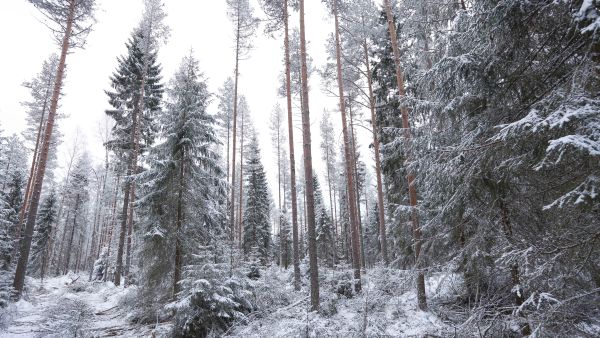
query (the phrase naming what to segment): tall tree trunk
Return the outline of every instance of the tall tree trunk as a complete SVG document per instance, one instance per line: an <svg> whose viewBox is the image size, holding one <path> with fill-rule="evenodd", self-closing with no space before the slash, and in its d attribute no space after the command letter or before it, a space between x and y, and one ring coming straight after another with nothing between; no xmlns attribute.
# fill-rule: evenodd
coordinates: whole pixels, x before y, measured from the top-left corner
<svg viewBox="0 0 600 338"><path fill-rule="evenodd" d="M421 233L416 206L417 206L417 195L415 183L415 176L409 168L407 178L409 194L409 202L411 209L411 220L415 257L415 263L417 271L416 279L418 308L426 311L427 307L424 273L421 268L421 259L420 255L422 243ZM396 30L389 0L384 0L384 4L387 18L388 28L390 35L396 71L396 79L400 98L406 97L400 59L400 55L397 38ZM400 108L405 139L407 144L406 151L407 164L410 157L411 135L407 108L403 104Z"/></svg>
<svg viewBox="0 0 600 338"><path fill-rule="evenodd" d="M63 261L62 259L63 255L63 251L64 243L66 239L67 231L67 226L68 220L70 216L70 211L68 211L63 226L63 230L58 252L56 256L55 273L57 276L60 272L60 269L62 265Z"/></svg>
<svg viewBox="0 0 600 338"><path fill-rule="evenodd" d="M298 213L296 179L295 156L294 143L292 102L290 60L289 29L288 0L284 0L284 36L285 58L286 86L286 92L288 119L288 139L289 147L290 169L290 183L292 215L292 247L293 255L294 277L294 290L300 291L300 275L298 225Z"/></svg>
<svg viewBox="0 0 600 338"><path fill-rule="evenodd" d="M57 215L56 221L56 225L51 229L50 242L50 251L49 256L52 264L53 260L56 268L56 274L60 273L59 272L60 260L60 256L62 252L63 243L65 239L64 234L60 243L60 248L57 258L53 251L56 244L54 244L56 237L59 225L59 223L62 218L64 207L65 198L68 194L64 191L69 183L71 170L76 153L75 148L72 154L68 165L67 170L65 181L63 185L63 191L59 205ZM66 220L64 226L66 229Z"/></svg>
<svg viewBox="0 0 600 338"><path fill-rule="evenodd" d="M365 250L364 245L364 233L363 229L361 211L360 204L361 194L359 182L358 161L358 153L356 143L356 138L354 128L353 118L354 114L352 111L351 106L349 110L350 120L350 135L352 148L351 155L351 160L353 164L355 183L356 205L358 226L359 230L361 259L361 265L364 272L366 268Z"/></svg>
<svg viewBox="0 0 600 338"><path fill-rule="evenodd" d="M115 191L113 199L111 215L111 219L108 231L106 237L107 255L109 258L110 254L111 246L114 229L116 226L117 218L116 213L117 215L117 206L118 194L120 183L121 174L118 173L115 187Z"/></svg>
<svg viewBox="0 0 600 338"><path fill-rule="evenodd" d="M333 240L332 246L333 250L332 261L332 265L336 263L337 254L335 253L337 230L337 222L334 216L334 210L333 212L334 204L333 206L332 188L330 168L329 162L330 164L329 150L325 148L326 156L326 171L328 186L329 194L330 208L330 212L333 225L332 242ZM327 145L328 147L332 145Z"/></svg>
<svg viewBox="0 0 600 338"><path fill-rule="evenodd" d="M278 216L279 223L278 221L279 249L279 256L280 266L283 265L283 235L281 229L282 217L281 212L282 208L281 195L281 187L282 183L281 172L281 154L280 156L281 148L280 136L281 126L280 124L281 120L278 114L277 131L277 152L278 186L278 212L279 218Z"/></svg>
<svg viewBox="0 0 600 338"><path fill-rule="evenodd" d="M31 199L24 235L21 241L20 253L15 273L13 285L16 292L16 297L20 298L23 289L30 251L32 238L36 220L37 212L41 195L42 186L45 173L51 140L62 83L66 60L75 12L76 1L71 0L65 24L65 33L63 37L62 43L60 60L57 69L49 113L46 125L44 139L42 145L42 153L36 171L34 188Z"/></svg>
<svg viewBox="0 0 600 338"><path fill-rule="evenodd" d="M231 181L230 216L231 238L232 243L235 238L235 187L236 181L235 177L236 155L237 126L238 91L239 66L240 38L240 19L238 14L238 20L236 30L236 46L235 65L234 76L233 121L233 125L232 132L233 130L232 153L232 165L231 163L232 170Z"/></svg>
<svg viewBox="0 0 600 338"><path fill-rule="evenodd" d="M48 97L50 93L50 88L49 84L48 84L41 116L38 127L34 149L32 156L32 160L28 179L24 196L23 204L19 213L19 218L18 223L16 229L16 234L15 239L20 240L21 235L21 231L23 224L26 211L29 207L29 202L32 190L33 183L35 179L34 173L35 175L36 164L39 159L39 146L42 135L43 129L43 124L45 119Z"/></svg>
<svg viewBox="0 0 600 338"><path fill-rule="evenodd" d="M351 153L350 136L348 130L348 124L346 116L346 109L342 73L341 54L341 50L339 32L339 22L337 8L337 1L333 0L333 6L335 29L336 59L340 109L342 120L342 127L344 139L344 148L346 172L346 176L348 195L351 229L352 233L352 250L355 285L355 291L361 292L361 259L359 243L360 240L357 210L357 201L355 188L354 173L352 162L353 157Z"/></svg>
<svg viewBox="0 0 600 338"><path fill-rule="evenodd" d="M366 69L366 74L368 87L369 101L373 139L376 175L377 183L378 216L379 220L379 237L382 256L385 265L389 265L389 261L387 249L387 236L385 220L384 199L382 178L381 161L380 147L375 108L375 101L373 92L372 77L370 66L370 63L366 38L363 41L363 47Z"/></svg>
<svg viewBox="0 0 600 338"><path fill-rule="evenodd" d="M128 224L127 236L126 247L126 252L125 265L124 276L127 277L129 276L129 272L131 260L132 241L133 225L134 221L133 216L134 209L135 189L135 184L131 189L131 194L129 203ZM128 277L126 285L129 284L129 279Z"/></svg>
<svg viewBox="0 0 600 338"><path fill-rule="evenodd" d="M180 290L180 286L179 283L181 279L182 258L181 232L183 220L183 197L184 175L185 170L184 166L185 152L183 149L182 151L179 176L178 189L177 215L176 224L176 232L175 255L175 261L173 283L173 297L175 300Z"/></svg>
<svg viewBox="0 0 600 338"><path fill-rule="evenodd" d="M73 215L73 222L69 241L66 254L66 262L64 268L64 274L67 274L69 269L70 261L72 250L72 244L74 239L74 235L77 223L77 216L79 207L80 199L80 195L78 194L77 193L76 197Z"/></svg>
<svg viewBox="0 0 600 338"><path fill-rule="evenodd" d="M333 193L333 197L334 219L334 232L335 244L334 248L336 251L335 257L337 262L338 258L338 247L343 244L343 240L341 238L341 231L339 223L339 219L337 207L338 200L337 193L336 194L337 189L334 189Z"/></svg>
<svg viewBox="0 0 600 338"><path fill-rule="evenodd" d="M311 287L311 306L313 311L319 310L319 291L318 272L317 253L315 221L314 195L312 162L311 139L309 103L308 80L305 29L305 19L304 0L300 0L300 37L301 59L303 105L302 117L303 137L304 171L305 173L305 192L307 203L307 224L309 255L310 281Z"/></svg>
<svg viewBox="0 0 600 338"><path fill-rule="evenodd" d="M239 247L242 248L243 246L243 222L242 218L243 208L243 178L244 142L244 123L245 111L241 115L241 128L240 132L241 136L240 149L240 174L239 183L238 220L238 227Z"/></svg>
<svg viewBox="0 0 600 338"><path fill-rule="evenodd" d="M136 136L138 127L138 114L140 111L137 101L133 110L132 118L133 122L132 129L131 141L134 146L134 149L131 155L126 175L127 177L124 188L124 193L121 217L121 221L118 246L117 250L116 267L114 278L114 284L118 287L121 283L121 278L124 272L123 259L125 244L125 239L127 231L128 217L128 213L130 205L131 191L133 188L133 174L134 174L137 161L136 140L137 140Z"/></svg>

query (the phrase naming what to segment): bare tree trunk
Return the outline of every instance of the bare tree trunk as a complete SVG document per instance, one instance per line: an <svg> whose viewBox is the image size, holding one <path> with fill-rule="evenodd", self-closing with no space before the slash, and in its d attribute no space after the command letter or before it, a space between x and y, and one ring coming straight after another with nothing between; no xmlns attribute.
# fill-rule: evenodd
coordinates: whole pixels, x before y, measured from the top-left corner
<svg viewBox="0 0 600 338"><path fill-rule="evenodd" d="M381 160L380 147L375 108L375 101L373 91L371 70L366 39L363 42L363 48L365 60L369 98L369 103L371 115L371 120L373 139L377 185L378 212L379 222L379 237L383 261L387 266L389 263L387 248L387 236L385 220L384 199L382 179Z"/></svg>
<svg viewBox="0 0 600 338"><path fill-rule="evenodd" d="M421 259L420 255L422 243L420 226L416 208L417 204L417 195L415 183L415 176L408 167L407 179L409 192L409 202L411 209L411 219L417 275L416 277L418 308L421 310L426 310L427 306L425 285L424 278L424 273L421 269ZM384 3L393 52L394 60L396 68L396 78L399 96L402 98L406 96L405 91L401 65L400 60L400 55L397 38L396 30L389 0L384 0ZM402 123L407 146L406 149L406 164L410 157L411 135L409 122L408 111L403 104L400 108L402 119Z"/></svg>
<svg viewBox="0 0 600 338"><path fill-rule="evenodd" d="M353 263L355 283L355 291L361 292L361 259L359 243L360 240L357 210L357 201L355 188L354 173L352 166L352 161L353 157L351 153L350 144L350 136L348 130L348 125L346 115L346 108L342 75L341 54L341 50L339 32L339 24L337 8L337 1L333 1L333 7L335 26L335 34L336 52L338 85L341 115L342 119L342 127L344 139L344 147L346 170L347 185L351 228L352 234L352 247Z"/></svg>
<svg viewBox="0 0 600 338"><path fill-rule="evenodd" d="M311 287L311 307L313 311L319 310L319 292L318 271L315 220L314 197L311 140L309 102L307 62L306 61L307 55L306 49L304 0L300 0L300 36L302 83L303 103L302 119L303 133L303 148L304 160L305 182L305 192L307 203L307 224L309 255L310 281Z"/></svg>
<svg viewBox="0 0 600 338"><path fill-rule="evenodd" d="M243 178L244 142L244 123L245 111L241 115L241 127L240 134L241 132L240 155L240 167L239 190L238 223L238 227L239 247L242 248L243 246L243 222L242 218L243 208Z"/></svg>
<svg viewBox="0 0 600 338"><path fill-rule="evenodd" d="M80 233L79 240L79 244L78 244L76 257L77 257L74 270L75 272L79 272L80 265L83 251L83 237Z"/></svg>
<svg viewBox="0 0 600 338"><path fill-rule="evenodd" d="M118 192L119 190L121 174L119 172L117 175L117 179L115 187L115 191L112 206L111 216L111 220L106 239L107 245L106 243L107 249L107 256L110 256L110 253L112 240L114 229L116 226L116 220Z"/></svg>
<svg viewBox="0 0 600 338"><path fill-rule="evenodd" d="M34 174L35 174L36 164L39 159L39 145L41 140L43 129L43 125L46 112L48 98L50 90L49 85L45 95L45 99L39 124L36 139L35 147L33 152L29 175L24 196L24 200L21 209L19 213L19 220L16 229L16 234L15 239L20 240L22 225L23 227L24 218L26 211L29 207L29 202L32 190L33 183L35 179ZM17 248L15 246L15 254Z"/></svg>
<svg viewBox="0 0 600 338"><path fill-rule="evenodd" d="M279 256L280 266L283 265L283 235L281 231L282 216L281 213L282 208L281 197L281 180L282 182L281 173L281 154L280 156L281 149L280 134L281 126L280 124L281 120L278 114L277 121L277 156L278 178L278 215L279 215L278 219L279 251Z"/></svg>
<svg viewBox="0 0 600 338"><path fill-rule="evenodd" d="M235 238L235 188L236 180L235 178L236 154L237 126L238 91L239 66L240 38L240 19L238 14L238 20L236 30L237 30L236 39L236 49L234 83L233 125L232 132L233 130L232 153L232 165L231 163L232 170L231 181L230 216L231 238L232 243Z"/></svg>
<svg viewBox="0 0 600 338"><path fill-rule="evenodd" d="M290 182L292 213L292 243L294 274L294 290L300 291L300 273L299 254L298 231L298 211L297 200L296 177L293 125L292 99L291 86L289 34L289 25L288 0L284 0L284 25L285 30L284 34L285 56L286 86L286 92L288 116L288 139L289 147L290 169Z"/></svg>
<svg viewBox="0 0 600 338"><path fill-rule="evenodd" d="M335 245L334 247L336 251L336 261L338 260L337 249L340 245L343 245L343 241L341 238L341 231L339 223L339 217L337 207L338 200L337 193L336 194L337 189L334 189L333 193L333 197L334 219L334 233Z"/></svg>
<svg viewBox="0 0 600 338"><path fill-rule="evenodd" d="M74 235L77 221L77 215L79 207L80 199L80 195L78 194L77 193L76 197L73 215L73 222L69 241L66 254L66 261L64 269L64 274L67 274L69 269L70 261L72 250L72 244L74 239Z"/></svg>
<svg viewBox="0 0 600 338"><path fill-rule="evenodd" d="M132 241L133 225L134 220L133 219L134 206L135 192L135 185L133 185L130 194L131 194L129 203L128 224L126 250L125 266L124 275L127 279L126 281L126 285L129 284L129 272L131 260Z"/></svg>
<svg viewBox="0 0 600 338"><path fill-rule="evenodd" d="M62 235L55 263L55 273L57 276L60 272L60 267L62 266L63 260L62 261L64 243L66 239L67 230L67 226L68 220L70 216L70 211L68 211L64 222Z"/></svg>
<svg viewBox="0 0 600 338"><path fill-rule="evenodd" d="M183 197L184 175L185 170L184 168L185 152L186 151L182 150L181 162L180 165L178 195L177 209L176 230L175 257L175 261L173 283L173 299L176 299L177 295L180 291L180 287L179 283L181 279L182 260L181 231L183 220Z"/></svg>
<svg viewBox="0 0 600 338"><path fill-rule="evenodd" d="M62 83L66 60L69 47L69 42L72 30L75 12L76 1L72 0L69 5L69 9L67 19L65 23L65 33L63 37L62 43L60 60L58 65L48 117L46 124L44 139L42 145L42 153L36 170L34 187L31 199L24 235L21 241L20 253L16 268L13 286L16 292L16 297L20 298L23 289L30 251L32 238L36 220L37 212L41 195L42 186L45 173L51 140Z"/></svg>
<svg viewBox="0 0 600 338"><path fill-rule="evenodd" d="M358 226L359 230L360 243L361 261L361 265L364 272L366 268L365 250L364 245L364 233L362 223L361 209L360 206L361 193L359 185L358 159L357 155L358 153L356 143L356 138L354 128L353 118L354 114L352 111L351 106L349 110L350 120L350 135L352 147L351 156L351 160L353 164L354 172L355 183L356 205Z"/></svg>
<svg viewBox="0 0 600 338"><path fill-rule="evenodd" d="M121 277L123 274L123 258L125 243L125 238L127 230L128 216L128 212L130 205L131 192L133 185L133 173L134 173L137 160L137 153L134 149L131 156L126 174L128 181L124 182L124 192L119 239L117 251L117 255L116 268L114 278L114 284L118 287L121 283ZM133 118L133 129L131 137L132 144L136 144L136 136L138 125L138 117L139 109L136 102L136 108L134 106L132 120Z"/></svg>
<svg viewBox="0 0 600 338"><path fill-rule="evenodd" d="M337 254L335 249L336 245L337 227L337 221L334 216L334 212L333 210L334 206L333 204L331 176L329 163L330 163L329 151L326 148L326 171L328 186L329 193L330 209L331 218L334 226L333 230L332 239L333 241L332 246L333 250L332 261L332 265L336 263ZM332 145L328 145L328 147L330 146Z"/></svg>

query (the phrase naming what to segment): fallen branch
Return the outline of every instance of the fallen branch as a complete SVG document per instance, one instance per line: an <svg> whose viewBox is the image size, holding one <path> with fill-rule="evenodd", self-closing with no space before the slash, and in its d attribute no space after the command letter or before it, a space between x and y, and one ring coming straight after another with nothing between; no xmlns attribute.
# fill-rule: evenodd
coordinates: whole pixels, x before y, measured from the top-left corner
<svg viewBox="0 0 600 338"><path fill-rule="evenodd" d="M292 304L282 308L280 308L273 312L274 313L276 313L282 310L287 310L292 308L300 304L305 301L310 297L308 296L307 296Z"/></svg>
<svg viewBox="0 0 600 338"><path fill-rule="evenodd" d="M95 313L95 315L102 315L111 310L117 308L117 306L114 306L110 308L105 310L100 311Z"/></svg>
<svg viewBox="0 0 600 338"><path fill-rule="evenodd" d="M76 278L70 282L67 282L66 285L71 285L77 281L80 277L81 276L77 276L77 278Z"/></svg>

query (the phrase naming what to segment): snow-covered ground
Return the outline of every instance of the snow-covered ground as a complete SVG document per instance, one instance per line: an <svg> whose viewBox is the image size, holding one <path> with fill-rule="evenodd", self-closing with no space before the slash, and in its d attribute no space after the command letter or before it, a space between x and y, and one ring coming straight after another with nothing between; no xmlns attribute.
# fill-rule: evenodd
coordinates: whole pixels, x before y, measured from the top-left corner
<svg viewBox="0 0 600 338"><path fill-rule="evenodd" d="M339 272L324 270L321 278L321 313L309 312L310 302L307 292L293 293L291 285L292 273L269 274L265 288L272 288L272 293L283 292L292 296L289 305L272 308L250 314L247 323L235 325L227 335L231 337L408 337L432 337L449 336L453 330L432 312L420 311L416 309L416 294L413 290L411 272L388 269L373 269L363 276L363 293L348 298L336 292L341 274L349 275L351 271ZM452 292L449 281L450 275L429 277L427 287L431 297L437 297ZM285 299L274 294L273 298ZM302 287L306 290L307 284Z"/></svg>
<svg viewBox="0 0 600 338"><path fill-rule="evenodd" d="M2 327L0 327L0 337L94 337L121 336L125 337L138 336L148 336L152 328L133 325L129 322L126 310L119 304L122 297L128 293L130 289L115 286L110 282L103 283L93 282L87 282L87 275L68 274L64 276L47 279L42 283L39 279L28 278L26 282L28 293L19 301L2 310Z"/></svg>
<svg viewBox="0 0 600 338"><path fill-rule="evenodd" d="M260 279L252 282L255 293L255 300L259 309L233 325L224 335L231 337L335 337L378 336L401 337L446 336L453 330L431 311L425 312L416 309L416 295L412 290L411 273L388 269L374 269L364 276L363 293L347 297L339 293L339 281L349 281L349 271L323 271L321 278L321 313L311 312L306 282L300 292L293 292L291 269L286 271L273 267L264 271ZM0 337L169 337L172 324L145 325L131 323L129 313L133 311L126 300L132 298L135 287L116 287L110 282L87 282L87 275L69 274L65 276L47 279L43 283L37 279L27 278L27 293L22 300L9 306L0 313ZM427 289L431 297L451 296L453 281L448 281L451 275L431 276L427 282Z"/></svg>

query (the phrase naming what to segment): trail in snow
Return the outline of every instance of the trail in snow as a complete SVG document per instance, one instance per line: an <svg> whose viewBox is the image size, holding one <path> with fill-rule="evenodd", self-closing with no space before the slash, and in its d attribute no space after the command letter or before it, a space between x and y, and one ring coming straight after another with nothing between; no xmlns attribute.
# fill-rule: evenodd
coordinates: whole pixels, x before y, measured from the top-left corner
<svg viewBox="0 0 600 338"><path fill-rule="evenodd" d="M141 336L150 335L152 328L133 325L128 321L126 312L119 305L119 301L129 290L122 287L117 287L112 283L87 282L87 275L68 274L64 276L47 279L43 283L39 280L28 278L27 283L28 291L19 302L11 304L8 308L3 310L6 316L5 323L6 327L0 327L0 337L100 337Z"/></svg>

